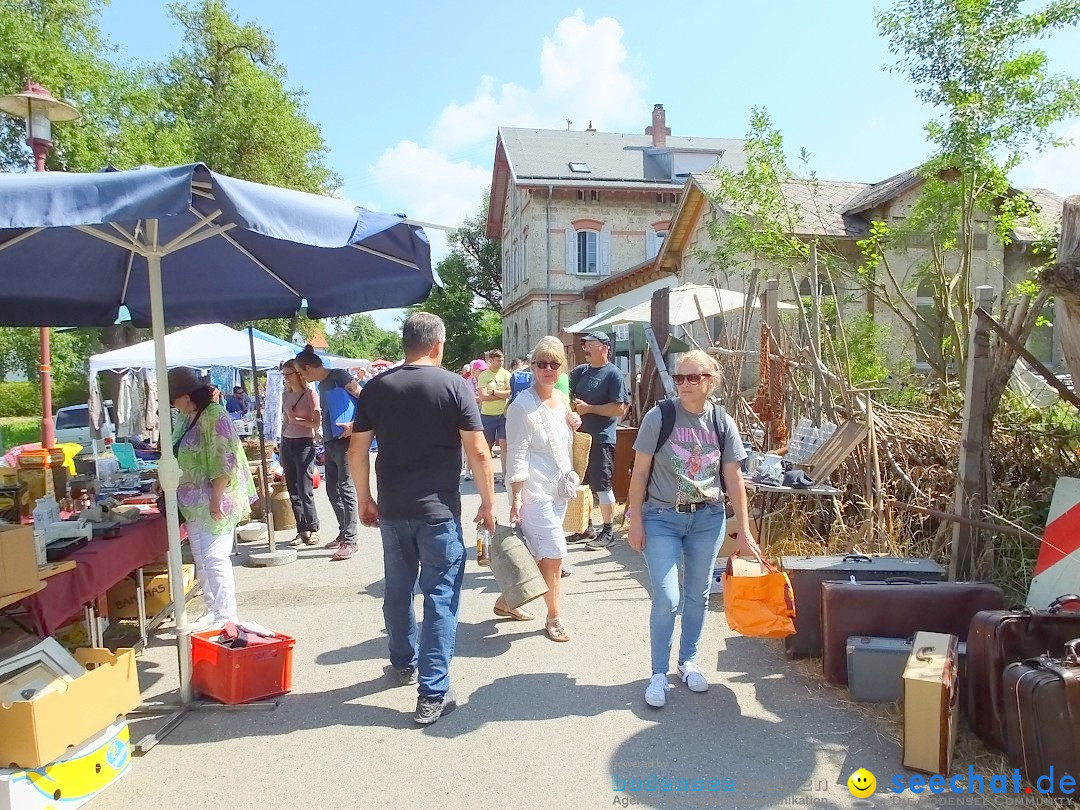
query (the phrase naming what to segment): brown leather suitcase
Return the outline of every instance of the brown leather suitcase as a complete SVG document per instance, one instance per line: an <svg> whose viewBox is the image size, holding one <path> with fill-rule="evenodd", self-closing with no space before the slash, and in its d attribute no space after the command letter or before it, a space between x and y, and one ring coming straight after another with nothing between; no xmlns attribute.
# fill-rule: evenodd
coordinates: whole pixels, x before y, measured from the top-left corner
<svg viewBox="0 0 1080 810"><path fill-rule="evenodd" d="M954 635L925 632L919 632L914 637L912 650L903 673L903 767L928 773L946 775L951 772L952 752L955 743L958 701L958 686L957 673L958 643Z"/></svg>
<svg viewBox="0 0 1080 810"><path fill-rule="evenodd" d="M1046 656L1008 665L1004 672L1006 737L1010 763L1018 768L1039 793L1064 798L1075 798L1075 789L1080 777L1080 638L1067 645L1065 659L1053 659ZM1066 783L1062 786L1062 777L1072 777Z"/></svg>
<svg viewBox="0 0 1080 810"><path fill-rule="evenodd" d="M886 581L900 576L904 581L945 580L945 570L935 562L926 558L875 557L859 554L841 555L793 556L781 556L781 569L788 574L793 589L796 607L795 633L784 639L786 653L791 657L820 656L822 643L820 620L820 584L824 581Z"/></svg>
<svg viewBox="0 0 1080 810"><path fill-rule="evenodd" d="M1045 655L1055 658L1065 657L1065 643L1080 636L1080 596L1071 594L1060 597L1045 612L1028 609L980 612L973 617L968 636L966 698L968 723L972 731L990 746L1003 750L1008 749L1004 732L1004 715L1005 707L1003 673L1007 665Z"/></svg>
<svg viewBox="0 0 1080 810"><path fill-rule="evenodd" d="M886 582L823 582L821 586L821 621L823 641L823 667L826 680L837 685L847 685L847 666L846 647L848 637L862 635L907 638L920 631L943 633L955 636L965 642L972 617L981 610L1003 610L1005 603L1001 589L989 583L951 582L892 583Z"/></svg>

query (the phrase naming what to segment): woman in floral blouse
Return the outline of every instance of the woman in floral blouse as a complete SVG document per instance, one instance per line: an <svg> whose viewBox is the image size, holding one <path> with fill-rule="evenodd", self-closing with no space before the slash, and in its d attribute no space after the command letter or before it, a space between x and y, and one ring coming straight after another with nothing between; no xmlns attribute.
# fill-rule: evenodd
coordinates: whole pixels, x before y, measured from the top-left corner
<svg viewBox="0 0 1080 810"><path fill-rule="evenodd" d="M230 555L235 527L250 516L250 505L255 496L254 482L240 441L227 411L213 399L213 390L189 369L178 368L169 371L169 393L173 405L185 418L175 437L175 450L181 473L177 496L180 511L186 524L189 545L196 564L196 573L209 611L203 619L208 625L237 620L235 585Z"/></svg>

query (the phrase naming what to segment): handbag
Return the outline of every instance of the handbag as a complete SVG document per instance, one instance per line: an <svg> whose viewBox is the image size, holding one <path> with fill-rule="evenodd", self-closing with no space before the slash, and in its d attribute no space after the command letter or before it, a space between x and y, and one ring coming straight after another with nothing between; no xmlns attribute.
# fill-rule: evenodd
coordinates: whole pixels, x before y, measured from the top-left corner
<svg viewBox="0 0 1080 810"><path fill-rule="evenodd" d="M794 634L795 605L793 591L788 575L779 571L767 561L762 561L763 574L756 576L741 576L733 574L732 557L729 557L723 579L725 615L730 628L741 635L762 638L783 638Z"/></svg>
<svg viewBox="0 0 1080 810"><path fill-rule="evenodd" d="M581 481L580 476L573 468L565 446L557 441L551 421L553 417L547 407L541 401L540 406L541 415L540 419L542 424L558 468L558 472L555 482L557 500L568 501L574 499Z"/></svg>

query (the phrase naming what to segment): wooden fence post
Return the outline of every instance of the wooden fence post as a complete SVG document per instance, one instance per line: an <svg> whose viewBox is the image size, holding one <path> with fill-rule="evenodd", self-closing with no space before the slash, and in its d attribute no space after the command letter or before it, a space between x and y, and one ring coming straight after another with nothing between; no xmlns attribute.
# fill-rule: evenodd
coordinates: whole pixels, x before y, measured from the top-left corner
<svg viewBox="0 0 1080 810"><path fill-rule="evenodd" d="M984 464L987 438L985 430L986 393L990 367L990 327L984 317L978 314L979 310L991 311L995 295L992 287L984 285L975 289L975 322L970 333L956 489L954 495L953 511L958 517L970 520L980 520L982 516L985 468ZM981 531L971 524L956 522L953 527L953 536L948 579L954 580L971 577L976 547Z"/></svg>

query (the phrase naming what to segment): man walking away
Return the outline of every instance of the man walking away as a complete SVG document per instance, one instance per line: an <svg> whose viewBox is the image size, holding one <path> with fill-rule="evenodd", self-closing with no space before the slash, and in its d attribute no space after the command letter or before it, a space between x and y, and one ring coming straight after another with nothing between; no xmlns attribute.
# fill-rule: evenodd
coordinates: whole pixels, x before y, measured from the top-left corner
<svg viewBox="0 0 1080 810"><path fill-rule="evenodd" d="M335 549L332 561L346 560L357 553L357 508L356 491L350 475L348 460L349 441L353 428L352 424L341 424L340 408L336 404L342 399L337 389L343 389L354 399L360 396L360 387L345 369L327 369L309 344L296 358L295 363L304 381L317 383L322 415L322 442L324 449L324 466L326 477L327 494L335 513L339 526L338 536L324 547Z"/></svg>
<svg viewBox="0 0 1080 810"><path fill-rule="evenodd" d="M503 353L496 349L488 353L488 368L478 376L478 392L483 428L490 450L498 443L503 474L496 477L495 482L499 486L504 483L507 449L505 425L505 415L508 401L511 395L511 376L509 371L503 367Z"/></svg>
<svg viewBox="0 0 1080 810"><path fill-rule="evenodd" d="M418 698L414 719L420 725L431 725L456 704L450 688L449 667L454 650L466 554L463 536L459 487L460 453L464 446L482 502L474 521L494 531L492 463L472 389L461 377L439 367L443 357L446 330L441 318L421 311L408 318L403 327L404 364L368 381L358 406L349 458L358 493L360 518L365 526L379 526L383 543L385 578L384 617L388 634L390 660L401 686L418 682ZM371 495L369 447L376 433L381 447L376 463L378 502ZM423 621L418 630L413 610L413 592L418 583L423 596Z"/></svg>
<svg viewBox="0 0 1080 810"><path fill-rule="evenodd" d="M610 339L604 332L594 332L586 335L582 343L588 362L577 367L571 372L569 381L571 396L575 409L582 419L581 430L593 437L585 479L599 504L604 526L597 535L591 526L588 535L572 535L568 540L572 542L580 542L594 535L585 546L591 550L605 549L613 544L613 512L615 500L612 490L612 482L617 421L624 417L629 399L623 375L620 369L609 361Z"/></svg>
<svg viewBox="0 0 1080 810"><path fill-rule="evenodd" d="M508 405L514 401L519 394L532 386L533 382L533 375L530 364L531 358L521 357L516 361L514 370L511 376L510 386L511 390L511 395L508 401Z"/></svg>

